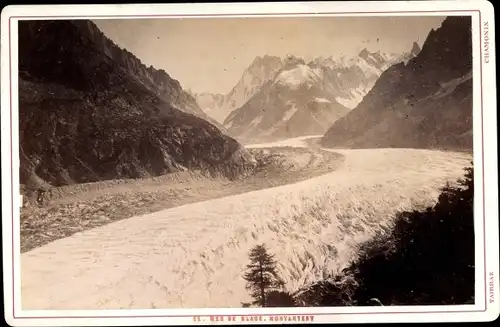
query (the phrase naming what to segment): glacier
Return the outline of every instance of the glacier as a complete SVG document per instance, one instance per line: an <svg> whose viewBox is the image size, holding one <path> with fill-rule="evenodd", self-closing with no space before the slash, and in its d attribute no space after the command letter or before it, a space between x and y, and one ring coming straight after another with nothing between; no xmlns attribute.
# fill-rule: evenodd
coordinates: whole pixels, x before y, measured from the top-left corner
<svg viewBox="0 0 500 327"><path fill-rule="evenodd" d="M401 210L418 209L434 203L442 186L459 178L472 158L468 154L414 149L334 149L346 157L343 166L331 173L297 183L177 207L116 222L55 241L21 255L21 292L23 309L133 309L168 308L241 307L241 302L249 301L242 276L248 260L247 253L256 244L265 243L279 262L278 270L286 285L287 290L292 291L340 270L356 257L357 246L391 223L395 213ZM274 143L249 145L254 148L285 146L305 147L308 136Z"/></svg>

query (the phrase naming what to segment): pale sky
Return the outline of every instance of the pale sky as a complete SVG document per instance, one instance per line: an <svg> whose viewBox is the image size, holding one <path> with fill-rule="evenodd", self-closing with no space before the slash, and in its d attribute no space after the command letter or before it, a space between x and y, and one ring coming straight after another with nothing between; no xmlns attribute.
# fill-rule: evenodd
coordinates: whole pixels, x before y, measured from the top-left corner
<svg viewBox="0 0 500 327"><path fill-rule="evenodd" d="M128 50L138 57L146 65L165 70L171 77L178 80L184 89L190 89L195 92L228 93L237 82L246 68L252 63L256 56L272 55L283 57L289 54L304 58L306 62L316 57L337 57L343 54L347 56L354 56L365 47L371 51L394 52L399 53L410 50L415 40L421 47L431 28L437 29L445 17L435 16L425 17L306 17L294 18L290 17L276 18L195 18L121 19L93 20L100 29L119 46Z"/></svg>

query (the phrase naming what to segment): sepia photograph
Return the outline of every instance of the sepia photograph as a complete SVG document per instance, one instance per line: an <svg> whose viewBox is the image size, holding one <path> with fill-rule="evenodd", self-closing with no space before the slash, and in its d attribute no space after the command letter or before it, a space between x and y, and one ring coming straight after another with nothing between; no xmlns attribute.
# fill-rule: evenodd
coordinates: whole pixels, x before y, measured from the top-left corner
<svg viewBox="0 0 500 327"><path fill-rule="evenodd" d="M241 322L315 322L313 308L355 308L464 306L474 308L496 302L498 278L494 269L488 284L483 242L484 232L484 187L485 174L482 116L479 67L494 62L493 53L476 57L475 47L484 51L484 23L465 11L457 13L361 15L280 15L144 17L40 17L17 19L14 31L17 37L14 63L2 62L2 83L6 69L17 81L10 95L17 106L16 133L12 150L13 192L13 215L13 256L19 257L14 305L21 311L94 310L239 309L236 318L222 314L188 314L187 323ZM250 311L261 307L287 311ZM4 88L2 84L2 120L4 115ZM2 43L6 31L2 15Z"/></svg>

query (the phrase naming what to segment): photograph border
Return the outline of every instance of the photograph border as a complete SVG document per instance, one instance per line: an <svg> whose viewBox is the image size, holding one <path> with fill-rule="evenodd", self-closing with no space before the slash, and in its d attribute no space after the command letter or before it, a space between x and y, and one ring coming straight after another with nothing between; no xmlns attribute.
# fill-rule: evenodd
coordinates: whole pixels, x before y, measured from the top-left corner
<svg viewBox="0 0 500 327"><path fill-rule="evenodd" d="M496 186L488 187L486 180L497 180L496 161L496 113L484 112L485 102L490 107L495 108L495 79L494 75L495 67L493 9L487 1L463 1L459 2L437 1L438 3L445 4L449 7L458 7L458 4L466 4L473 9L410 10L383 10L373 11L369 10L361 11L334 11L326 12L324 8L320 8L309 12L302 11L304 3L273 3L274 7L286 8L290 6L298 8L298 12L276 13L268 13L264 12L256 13L188 13L152 14L148 15L143 13L134 15L128 14L107 14L101 15L97 14L87 15L29 15L13 14L24 9L43 11L45 6L8 6L2 12L2 118L2 133L9 132L10 138L2 137L2 193L3 211L2 218L4 247L4 272L9 265L12 273L11 277L4 275L5 315L9 318L8 322L14 322L18 325L22 319L22 325L45 324L51 324L47 320L54 319L59 324L74 323L74 319L104 319L111 323L110 319L118 319L120 324L124 324L123 318L130 319L140 319L137 323L143 323L145 318L163 318L158 321L151 320L147 322L154 324L165 324L165 318L188 318L179 322L185 324L205 324L212 323L209 318L202 321L193 321L193 317L225 316L229 317L236 316L240 317L271 316L336 316L333 320L346 321L343 316L352 315L378 315L382 314L394 316L412 315L444 314L448 319L443 321L453 320L456 313L482 313L481 318L476 320L486 320L497 317L499 309L491 304L497 304L498 299L493 303L489 303L490 290L491 285L487 282L490 278L492 272L494 275L495 297L498 297L498 234L494 234L498 231L498 212L494 212L498 202ZM309 308L305 307L297 308L247 308L234 310L229 308L181 309L156 309L157 314L152 314L152 310L88 310L93 312L97 311L109 313L102 315L69 314L65 315L51 315L52 310L30 310L29 314L20 309L20 284L21 272L19 266L21 254L19 248L18 231L19 215L15 209L20 208L20 195L13 191L19 187L18 177L12 168L19 169L18 159L15 155L18 151L14 151L17 135L12 132L18 129L16 120L18 107L14 99L18 99L15 87L17 83L17 67L13 67L17 54L14 37L17 31L17 21L22 20L77 19L100 19L111 18L115 19L162 18L197 18L252 17L285 17L324 16L331 17L340 16L344 17L351 15L356 17L377 15L388 16L406 15L410 16L423 15L436 15L436 14L444 16L449 15L456 15L471 16L472 24L479 24L473 28L473 48L480 46L480 51L473 49L473 101L474 105L473 116L474 131L473 135L474 143L474 165L482 168L474 171L480 182L476 182L475 197L480 194L480 205L475 205L474 211L475 215L474 223L476 234L476 244L481 244L481 249L476 248L476 261L481 258L483 270L480 279L484 278L480 286L483 300L476 297L476 304L472 305L450 306L412 306L390 307L354 307L353 312L342 312L343 307L324 307L322 311L328 308L334 308L336 312L314 312L317 308ZM484 21L488 21L490 25L490 61L488 65L493 68L486 70L483 66L484 47L483 28ZM159 6L166 12L173 7L180 7L202 8L206 5L211 6L216 4L183 4L183 5L141 5L150 7L150 11L158 11ZM128 3L127 5L114 5L105 7L113 7L116 12L120 12L126 7L142 6ZM79 7L88 11L99 9L100 5L62 6L65 7ZM342 3L328 3L329 7L320 2L323 7L333 8L348 4L355 7L353 3L346 2ZM436 5L432 2L419 3L420 7L432 7ZM166 314L165 311L183 311L187 314ZM476 296L478 291L478 268L476 264ZM419 308L424 307L426 311L408 311L408 308ZM364 3L373 7L378 4L381 8L383 2ZM242 323L238 321L218 321L218 323ZM256 4L246 4L242 7L255 7L260 5ZM401 321L392 317L381 321ZM10 196L5 196L6 184L10 192ZM328 320L316 319L312 322L329 322ZM479 207L483 219L476 216ZM315 2L307 3L308 8L314 7ZM225 7L232 7L237 11L237 6L224 4ZM390 7L396 7L402 5L392 2ZM135 311L140 311L145 314L133 315ZM278 321L275 323L293 322L295 321ZM244 321L243 324L260 322ZM122 313L124 311L131 311L130 315ZM485 147L491 152L486 155ZM402 4L410 7L408 1ZM74 313L74 310L67 310L68 313ZM476 22L474 23L474 15L477 15ZM494 76L486 72L491 70ZM232 311L241 313L223 313ZM476 103L480 103L479 108L476 108ZM481 227L480 234L476 227ZM5 117L11 118L5 122ZM479 236L482 231L482 241ZM478 259L478 249L481 254ZM10 85L7 89L5 82ZM6 154L10 151L10 158ZM417 5L412 2L413 8ZM488 170L488 178L485 176ZM213 311L221 313L209 313ZM95 321L91 324L100 323ZM476 57L479 51L479 58ZM480 118L476 118L477 113ZM6 206L5 201L9 201ZM494 129L491 128L494 123ZM488 220L486 216L488 211ZM363 309L370 312L362 311ZM439 308L444 307L449 309ZM432 308L437 310L430 310Z"/></svg>

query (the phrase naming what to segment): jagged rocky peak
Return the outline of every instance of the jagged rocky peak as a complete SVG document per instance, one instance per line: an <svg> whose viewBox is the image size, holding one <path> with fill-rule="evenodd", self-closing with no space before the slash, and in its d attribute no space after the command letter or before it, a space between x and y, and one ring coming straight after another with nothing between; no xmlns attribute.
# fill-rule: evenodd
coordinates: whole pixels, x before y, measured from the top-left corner
<svg viewBox="0 0 500 327"><path fill-rule="evenodd" d="M284 65L283 69L287 69L294 66L301 65L305 65L305 61L301 58L297 57L293 55L287 55L284 59Z"/></svg>
<svg viewBox="0 0 500 327"><path fill-rule="evenodd" d="M257 56L254 60L252 64L253 65L262 65L272 63L274 64L281 63L281 60L282 61L280 57L268 55L263 55L265 56Z"/></svg>
<svg viewBox="0 0 500 327"><path fill-rule="evenodd" d="M358 55L360 57L364 59L368 58L370 54L370 52L366 49L368 48L363 48Z"/></svg>
<svg viewBox="0 0 500 327"><path fill-rule="evenodd" d="M413 43L410 53L411 55L416 56L420 53L421 49L417 42L413 42Z"/></svg>
<svg viewBox="0 0 500 327"><path fill-rule="evenodd" d="M247 73L256 75L260 77L260 76L269 74L269 72L278 69L282 66L282 62L281 58L276 56L265 55L263 56L257 56L247 69L246 72Z"/></svg>
<svg viewBox="0 0 500 327"><path fill-rule="evenodd" d="M339 64L334 60L332 56L327 57L321 56L316 58L315 58L308 63L307 65L312 68L318 68L322 67L327 68L334 68L339 67Z"/></svg>
<svg viewBox="0 0 500 327"><path fill-rule="evenodd" d="M382 59L382 56L380 50L379 50L372 52L367 49L368 48L364 48L359 52L358 56L364 59L368 59L369 58L374 57Z"/></svg>
<svg viewBox="0 0 500 327"><path fill-rule="evenodd" d="M358 56L369 64L379 69L383 69L384 65L387 64L387 60L381 55L380 51L372 52L371 52L367 50L369 49L366 48L362 49L358 55Z"/></svg>

